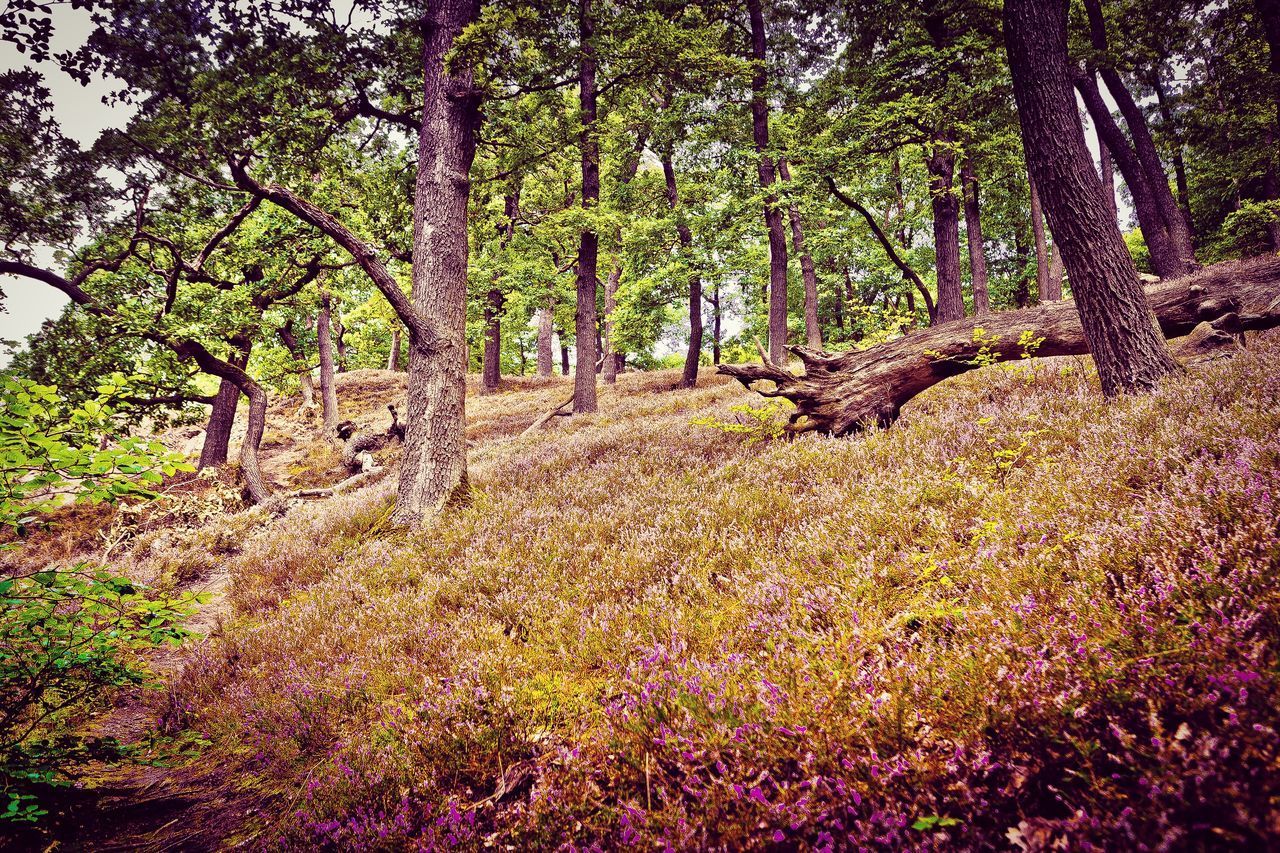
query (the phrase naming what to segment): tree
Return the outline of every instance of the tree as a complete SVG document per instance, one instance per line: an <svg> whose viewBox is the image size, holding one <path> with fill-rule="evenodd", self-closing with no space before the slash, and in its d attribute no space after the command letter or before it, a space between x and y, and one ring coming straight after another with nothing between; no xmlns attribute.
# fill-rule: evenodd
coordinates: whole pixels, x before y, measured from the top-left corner
<svg viewBox="0 0 1280 853"><path fill-rule="evenodd" d="M1045 3L1022 0L1006 0L1004 11L1006 46L1028 163L1070 277L1085 336L1098 369L1104 394L1149 390L1177 367L1167 349L1141 287L1133 261L1110 212L1085 142L1072 90L1073 74L1067 52L1067 1Z"/></svg>

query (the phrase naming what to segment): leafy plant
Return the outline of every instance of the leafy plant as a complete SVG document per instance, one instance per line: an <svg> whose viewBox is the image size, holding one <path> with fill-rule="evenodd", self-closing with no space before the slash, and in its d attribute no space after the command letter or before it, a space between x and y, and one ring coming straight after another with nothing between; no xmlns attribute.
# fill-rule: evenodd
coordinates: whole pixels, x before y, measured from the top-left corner
<svg viewBox="0 0 1280 853"><path fill-rule="evenodd" d="M730 407L730 411L737 416L731 421L722 420L712 415L691 418L692 425L709 427L725 433L744 436L748 445L763 441L775 440L785 435L789 412L794 406L788 402L781 400L771 400L760 406L754 406L748 403L737 404Z"/></svg>

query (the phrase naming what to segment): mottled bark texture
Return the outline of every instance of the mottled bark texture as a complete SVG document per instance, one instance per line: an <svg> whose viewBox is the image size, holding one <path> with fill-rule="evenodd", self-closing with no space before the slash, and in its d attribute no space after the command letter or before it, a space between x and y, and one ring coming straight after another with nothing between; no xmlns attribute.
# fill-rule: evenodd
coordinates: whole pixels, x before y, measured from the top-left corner
<svg viewBox="0 0 1280 853"><path fill-rule="evenodd" d="M1029 176L1030 208L1031 221L1036 261L1036 294L1038 299L1043 298L1043 294L1049 292L1049 269L1050 263L1047 236L1045 228L1043 210L1038 189L1034 177Z"/></svg>
<svg viewBox="0 0 1280 853"><path fill-rule="evenodd" d="M767 37L760 0L747 0L753 68L751 83L751 110L753 138L758 157L757 171L760 185L764 193L764 216L770 253L770 268L768 302L768 342L771 358L776 361L783 359L786 351L788 311L787 256L786 237L775 188L776 178L775 164L769 153L769 129Z"/></svg>
<svg viewBox="0 0 1280 853"><path fill-rule="evenodd" d="M984 318L939 325L866 350L832 354L791 347L804 364L806 373L797 376L773 364L723 365L717 370L768 397L783 397L797 404L789 427L793 432L816 431L842 435L873 425L887 425L896 419L903 405L924 390L952 376L978 368L993 358L998 361L1022 359L1027 350L1020 340L1024 332L1042 341L1034 353L1038 357L1088 354L1091 350L1077 305L1067 300L1026 309L993 313ZM1244 331L1280 326L1280 257L1242 262L1226 262L1179 279L1162 281L1150 287L1144 295L1159 322L1159 332L1170 338L1188 335L1198 328L1200 336L1218 339ZM765 379L774 384L772 388L754 389L754 383ZM980 325L985 331L982 342L975 341L974 331Z"/></svg>
<svg viewBox="0 0 1280 853"><path fill-rule="evenodd" d="M954 187L955 156L949 137L941 134L934 142L934 147L926 162L931 179L930 184L936 264L937 293L936 324L964 318L964 306L961 281L959 240L959 218L960 202Z"/></svg>
<svg viewBox="0 0 1280 853"><path fill-rule="evenodd" d="M597 326L597 272L599 237L593 227L587 227L581 230L577 263L575 337L577 353L574 374L574 414L597 412L596 364L598 357L596 344ZM579 0L579 100L582 126L579 135L581 159L582 187L581 205L585 211L592 211L598 206L600 195L600 161L597 129L596 55L594 41L594 14L591 0Z"/></svg>
<svg viewBox="0 0 1280 853"><path fill-rule="evenodd" d="M1067 0L1006 0L1004 12L1006 46L1028 164L1039 190L1056 246L1061 250L1088 345L1097 365L1104 394L1149 390L1177 366L1169 353L1142 290L1132 258L1116 224L1110 218L1103 191L1086 144L1072 87L1073 71L1067 53Z"/></svg>
<svg viewBox="0 0 1280 853"><path fill-rule="evenodd" d="M547 307L537 309L536 315L538 331L537 336L537 374L542 377L548 377L552 375L553 369L553 327L554 321L552 308Z"/></svg>
<svg viewBox="0 0 1280 853"><path fill-rule="evenodd" d="M979 184L972 158L966 158L962 167L962 187L964 195L964 213L971 275L974 315L986 314L990 309L988 274L980 211Z"/></svg>
<svg viewBox="0 0 1280 853"><path fill-rule="evenodd" d="M468 253L467 210L476 133L480 122L479 99L469 67L446 68L445 59L459 33L479 16L479 0L442 0L428 4L423 44L424 98L414 202L412 300L415 311L439 336L433 341L419 335L411 335L405 442L397 500L391 519L394 524L416 527L448 506L470 502L465 439L465 328Z"/></svg>
<svg viewBox="0 0 1280 853"><path fill-rule="evenodd" d="M1116 198L1115 173L1115 168L1109 148L1099 138L1099 165L1100 175L1104 191L1104 198L1107 203L1108 209L1112 219L1118 221L1118 206Z"/></svg>

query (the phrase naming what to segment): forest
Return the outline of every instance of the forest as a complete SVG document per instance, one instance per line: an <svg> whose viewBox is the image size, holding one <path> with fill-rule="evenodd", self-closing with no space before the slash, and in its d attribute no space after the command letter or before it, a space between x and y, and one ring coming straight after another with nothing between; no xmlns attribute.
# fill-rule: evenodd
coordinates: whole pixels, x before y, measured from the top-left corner
<svg viewBox="0 0 1280 853"><path fill-rule="evenodd" d="M0 360L0 848L19 850L1264 850L1280 847L1280 72L1280 0L425 0L0 0L0 310L27 325Z"/></svg>

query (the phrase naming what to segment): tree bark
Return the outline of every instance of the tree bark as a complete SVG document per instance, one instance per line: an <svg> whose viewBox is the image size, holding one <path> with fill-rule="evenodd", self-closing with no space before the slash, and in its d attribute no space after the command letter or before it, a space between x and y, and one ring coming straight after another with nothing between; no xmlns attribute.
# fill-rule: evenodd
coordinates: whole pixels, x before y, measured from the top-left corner
<svg viewBox="0 0 1280 853"><path fill-rule="evenodd" d="M445 0L427 5L423 51L424 98L414 202L412 301L424 321L438 330L439 338L433 347L411 336L406 433L396 505L391 517L392 524L417 527L449 506L470 503L465 436L465 337L468 249L468 203L476 134L480 123L479 98L469 67L446 68L445 60L461 31L479 17L480 0Z"/></svg>
<svg viewBox="0 0 1280 853"><path fill-rule="evenodd" d="M934 322L942 323L964 318L964 308L961 281L959 239L959 200L954 191L954 174L955 156L950 147L950 137L944 133L935 137L933 151L926 161L931 178L930 186L936 261L937 304Z"/></svg>
<svg viewBox="0 0 1280 853"><path fill-rule="evenodd" d="M702 298L702 283L700 275L692 262L692 233L681 210L671 151L669 147L663 151L661 159L669 208L676 217L676 228L682 254L689 265L688 294L690 337L679 387L692 388L696 386L702 345L703 325L701 308Z"/></svg>
<svg viewBox="0 0 1280 853"><path fill-rule="evenodd" d="M961 176L964 199L964 213L971 274L974 310L974 314L978 316L988 313L990 309L988 274L980 211L979 184L971 157L966 157L962 166Z"/></svg>
<svg viewBox="0 0 1280 853"><path fill-rule="evenodd" d="M485 328L482 364L482 375L481 392L486 394L495 392L501 382L501 316L504 300L501 290L492 287L487 294L484 315Z"/></svg>
<svg viewBox="0 0 1280 853"><path fill-rule="evenodd" d="M1050 264L1043 212L1038 189L1034 177L1028 176L1030 195L1030 210L1036 260L1036 291L1037 299L1049 291L1049 268Z"/></svg>
<svg viewBox="0 0 1280 853"><path fill-rule="evenodd" d="M1040 191L1050 227L1069 273L1085 339L1097 365L1104 395L1155 389L1161 377L1178 369L1157 328L1126 245L1115 223L1108 220L1108 209L1085 140L1072 88L1073 75L1067 51L1067 0L1006 0L1004 12L1006 46L1027 159Z"/></svg>
<svg viewBox="0 0 1280 853"><path fill-rule="evenodd" d="M751 107L753 138L758 157L757 171L760 185L765 195L763 212L770 252L770 270L768 304L768 342L771 358L777 362L785 357L788 328L788 297L786 237L775 189L775 165L769 152L769 124L767 52L767 39L760 0L747 0L753 67L751 83Z"/></svg>
<svg viewBox="0 0 1280 853"><path fill-rule="evenodd" d="M896 419L903 405L922 391L950 377L981 367L985 362L1022 359L1029 350L1022 342L1024 333L1041 340L1033 355L1040 357L1087 354L1091 351L1078 307L1068 299L1022 310L997 312L984 318L943 324L866 350L827 354L793 346L807 372L796 376L774 364L722 365L717 371L768 397L784 397L797 405L788 428L793 432L818 431L842 436L870 425L886 426ZM1217 339L1246 330L1280 327L1280 258L1271 257L1242 262L1225 262L1187 277L1159 282L1146 290L1145 297L1160 325L1151 331L1171 338L1187 335L1202 324ZM775 384L771 389L755 390L754 383L765 379ZM982 341L974 340L977 326L986 330ZM1016 3L1042 0L1010 0Z"/></svg>
<svg viewBox="0 0 1280 853"><path fill-rule="evenodd" d="M336 394L334 353L330 329L331 325L331 296L323 290L320 297L320 309L317 322L317 332L324 435L331 441L337 441L336 431L339 420L338 402Z"/></svg>
<svg viewBox="0 0 1280 853"><path fill-rule="evenodd" d="M1014 299L1015 307L1020 309L1027 307L1030 303L1030 297L1029 278L1026 273L1029 257L1029 252L1025 236L1025 228L1020 225L1015 228L1014 236L1015 248L1015 256L1019 273L1015 284Z"/></svg>
<svg viewBox="0 0 1280 853"><path fill-rule="evenodd" d="M1111 218L1118 222L1119 211L1116 198L1115 175L1115 167L1108 147L1099 137L1099 166L1102 184L1104 189L1104 195Z"/></svg>
<svg viewBox="0 0 1280 853"><path fill-rule="evenodd" d="M293 330L293 322L291 318L278 331L279 336L294 363L302 367L299 373L299 381L301 401L300 408L305 410L314 406L314 386L310 369L303 350Z"/></svg>
<svg viewBox="0 0 1280 853"><path fill-rule="evenodd" d="M561 369L562 375L567 376L570 374L570 347L566 342L563 330L558 332L560 353Z"/></svg>
<svg viewBox="0 0 1280 853"><path fill-rule="evenodd" d="M1254 0L1262 24L1269 51L1269 66L1275 111L1275 121L1270 133L1270 158L1264 176L1264 194L1268 200L1280 200L1280 131L1280 0ZM1280 214L1276 214L1267 224L1267 230L1272 250L1280 253Z"/></svg>
<svg viewBox="0 0 1280 853"><path fill-rule="evenodd" d="M807 347L818 349L822 349L822 339L818 307L818 295L816 269L812 256L806 249L802 222L798 206L793 200L788 206L789 221L792 238L792 251L799 258L804 289L804 311ZM783 181L789 183L791 178L786 158L779 158L778 163L779 175Z"/></svg>
<svg viewBox="0 0 1280 853"><path fill-rule="evenodd" d="M547 307L537 309L536 314L538 330L537 335L537 375L543 377L548 377L552 375L553 369L553 313L551 308Z"/></svg>
<svg viewBox="0 0 1280 853"><path fill-rule="evenodd" d="M386 369L390 371L398 371L401 355L401 331L398 323L394 323L391 332L391 342L389 355Z"/></svg>
<svg viewBox="0 0 1280 853"><path fill-rule="evenodd" d="M575 371L573 412L577 414L597 412L596 376L597 292L598 235L592 227L581 230L577 263L575 336L577 349ZM598 206L600 194L600 169L599 146L595 125L597 119L596 60L592 0L579 0L579 97L582 127L580 133L582 185L582 208L589 212Z"/></svg>
<svg viewBox="0 0 1280 853"><path fill-rule="evenodd" d="M603 349L604 355L601 374L606 383L615 384L618 371L618 361L615 349L615 332L613 315L617 307L616 296L623 270L621 256L614 256L609 275L606 281L604 298L605 316L603 326Z"/></svg>
<svg viewBox="0 0 1280 853"><path fill-rule="evenodd" d="M1065 264L1057 242L1055 241L1050 248L1050 261L1046 285L1046 289L1039 294L1039 301L1044 302L1061 300L1063 296L1063 283L1065 275Z"/></svg>
<svg viewBox="0 0 1280 853"><path fill-rule="evenodd" d="M239 387L231 380L224 378L220 382L218 391L213 402L197 467L199 470L221 466L228 461L230 440L241 393ZM232 342L232 351L228 362L242 370L247 366L251 341L242 337Z"/></svg>
<svg viewBox="0 0 1280 853"><path fill-rule="evenodd" d="M1107 61L1099 66L1098 70L1126 122L1137 158L1145 175L1174 253L1182 266L1181 273L1195 268L1193 241L1188 220L1177 203L1169 187L1168 178L1143 113L1114 66ZM1100 0L1085 0L1084 5L1089 22L1092 47L1103 57L1109 54L1108 38Z"/></svg>
<svg viewBox="0 0 1280 853"><path fill-rule="evenodd" d="M721 320L722 316L721 307L721 298L719 281L718 276L713 283L711 300L712 308L713 350L713 365L718 366L721 362L721 347L722 337Z"/></svg>

